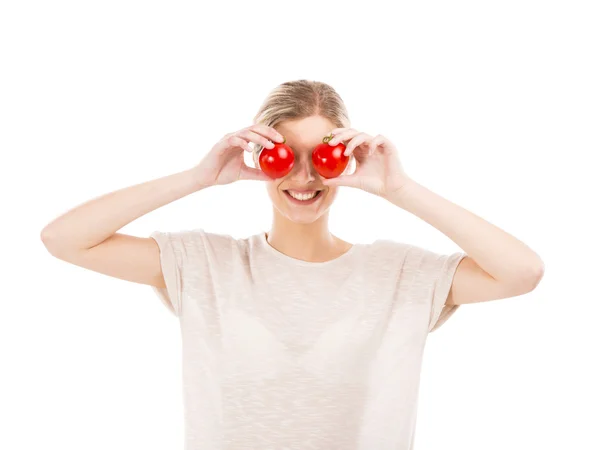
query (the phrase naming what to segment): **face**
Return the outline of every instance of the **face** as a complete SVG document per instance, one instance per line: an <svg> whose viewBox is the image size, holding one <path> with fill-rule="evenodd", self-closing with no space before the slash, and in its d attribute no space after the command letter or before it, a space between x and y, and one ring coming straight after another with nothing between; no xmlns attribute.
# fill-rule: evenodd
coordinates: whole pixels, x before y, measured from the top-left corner
<svg viewBox="0 0 600 450"><path fill-rule="evenodd" d="M268 193L274 206L279 213L291 221L298 223L311 223L315 221L328 211L337 194L338 187L323 186L321 177L312 164L312 151L318 144L322 143L322 139L329 134L332 129L337 128L331 121L320 116L313 116L303 119L283 122L273 127L280 133L285 136L287 145L293 150L295 159L292 171L286 176L266 183ZM291 193L295 194L298 199L292 198ZM316 193L316 197L311 197Z"/></svg>

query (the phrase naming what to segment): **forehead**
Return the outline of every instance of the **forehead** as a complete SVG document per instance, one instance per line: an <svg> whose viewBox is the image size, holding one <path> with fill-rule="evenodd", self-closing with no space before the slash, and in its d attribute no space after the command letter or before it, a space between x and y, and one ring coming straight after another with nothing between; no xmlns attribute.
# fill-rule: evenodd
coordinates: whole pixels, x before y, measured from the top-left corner
<svg viewBox="0 0 600 450"><path fill-rule="evenodd" d="M311 116L311 117L295 120L290 120L282 122L276 126L274 128L286 137L286 143L291 147L299 149L306 148L311 148L322 141L322 139L330 133L336 126L330 121L320 116Z"/></svg>

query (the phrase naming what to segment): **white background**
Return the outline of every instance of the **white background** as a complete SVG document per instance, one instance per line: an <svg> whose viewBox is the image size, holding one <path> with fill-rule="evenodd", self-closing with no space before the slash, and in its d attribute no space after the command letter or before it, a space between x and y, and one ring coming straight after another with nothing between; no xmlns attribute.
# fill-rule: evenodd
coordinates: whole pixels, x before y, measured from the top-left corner
<svg viewBox="0 0 600 450"><path fill-rule="evenodd" d="M0 449L181 449L183 441L179 327L149 286L114 279L52 258L40 240L40 230L58 215L101 194L191 168L225 134L247 126L268 92L281 82L305 78L329 83L341 94L350 112L353 128L387 137L398 146L406 172L420 183L518 237L540 254L546 265L545 277L535 291L520 297L464 306L428 340L423 367L415 449L598 449L599 356L598 229L600 90L600 18L593 1L519 1L321 2L34 1L14 0L0 6L0 122L2 226ZM155 230L174 231L198 227L242 238L271 226L271 205L262 182L244 181L201 191L145 215L119 231L145 237ZM457 244L422 220L368 193L343 187L329 217L332 233L354 243L389 238L421 245L438 252L455 252Z"/></svg>

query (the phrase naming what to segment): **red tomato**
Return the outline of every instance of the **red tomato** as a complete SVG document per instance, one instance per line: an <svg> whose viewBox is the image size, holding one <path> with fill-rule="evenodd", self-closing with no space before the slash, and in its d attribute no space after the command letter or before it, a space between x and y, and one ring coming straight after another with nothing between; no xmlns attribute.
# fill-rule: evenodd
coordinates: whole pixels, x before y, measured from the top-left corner
<svg viewBox="0 0 600 450"><path fill-rule="evenodd" d="M291 148L285 144L285 136L283 143L274 142L274 147L270 149L268 148L263 148L260 153L259 158L259 164L263 172L268 176L274 179L283 177L289 173L292 169L294 164L294 154Z"/></svg>
<svg viewBox="0 0 600 450"><path fill-rule="evenodd" d="M323 143L317 145L313 151L312 156L313 164L318 173L325 178L333 178L338 176L343 173L349 161L350 157L343 154L347 147L341 142L334 146L329 145L329 141L333 138L332 134L323 138Z"/></svg>

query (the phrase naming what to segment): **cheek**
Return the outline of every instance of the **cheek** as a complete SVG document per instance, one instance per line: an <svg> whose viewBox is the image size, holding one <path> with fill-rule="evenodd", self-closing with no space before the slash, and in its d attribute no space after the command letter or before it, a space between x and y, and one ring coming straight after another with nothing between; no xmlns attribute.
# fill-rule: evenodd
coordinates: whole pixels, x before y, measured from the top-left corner
<svg viewBox="0 0 600 450"><path fill-rule="evenodd" d="M278 190L278 186L273 182L271 181L267 181L266 183L265 181L267 191L272 194L276 194Z"/></svg>
<svg viewBox="0 0 600 450"><path fill-rule="evenodd" d="M280 191L279 187L279 183L275 182L266 182L266 187L268 194L272 201L276 202L277 201L281 201L280 196L284 194L284 193Z"/></svg>
<svg viewBox="0 0 600 450"><path fill-rule="evenodd" d="M333 201L336 197L338 193L339 187L335 186L331 186L333 187L330 187L328 192L327 193L327 197L324 199L326 203L333 202Z"/></svg>

